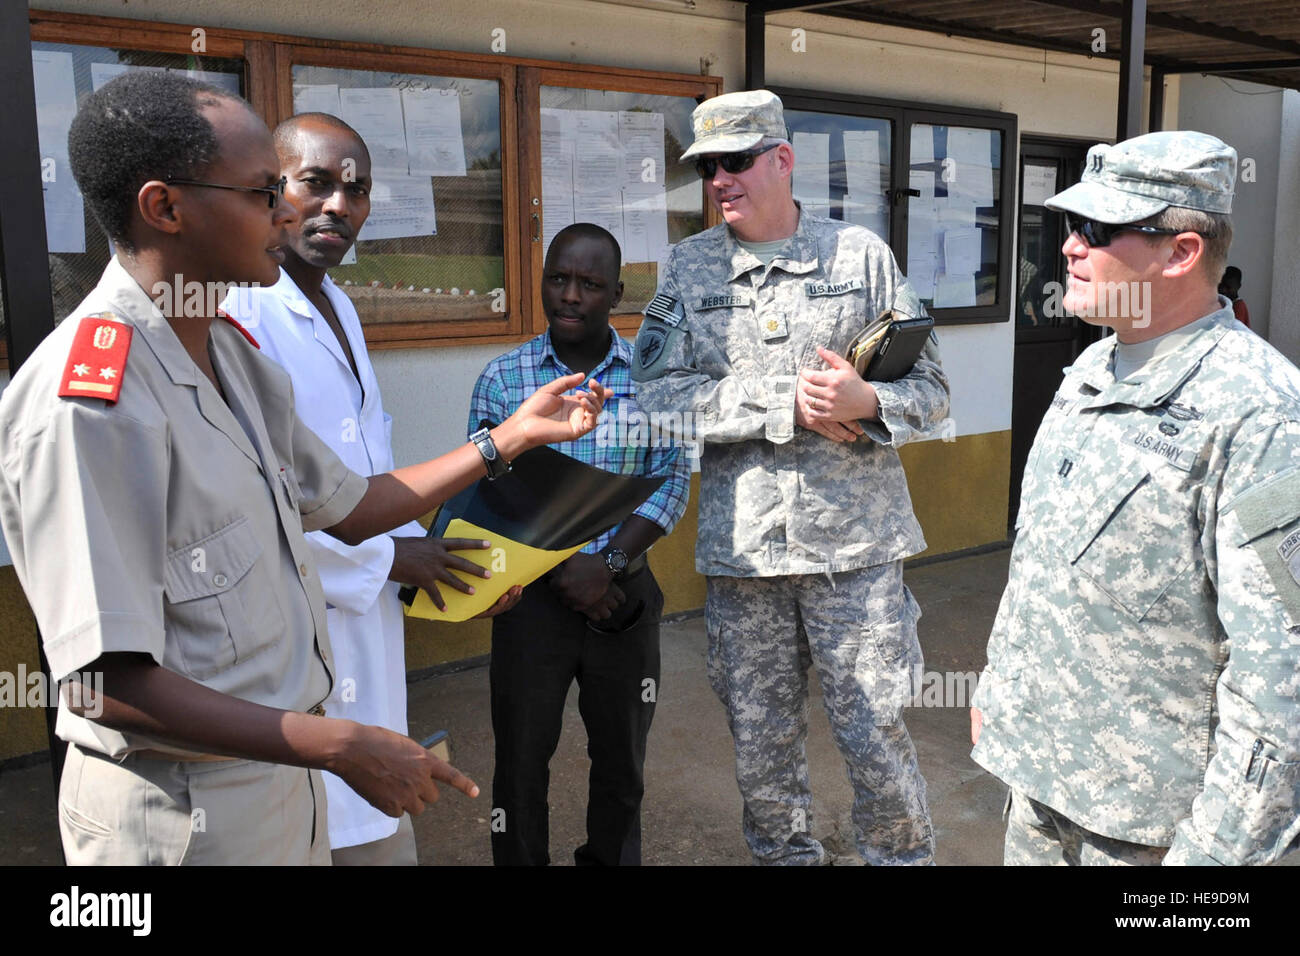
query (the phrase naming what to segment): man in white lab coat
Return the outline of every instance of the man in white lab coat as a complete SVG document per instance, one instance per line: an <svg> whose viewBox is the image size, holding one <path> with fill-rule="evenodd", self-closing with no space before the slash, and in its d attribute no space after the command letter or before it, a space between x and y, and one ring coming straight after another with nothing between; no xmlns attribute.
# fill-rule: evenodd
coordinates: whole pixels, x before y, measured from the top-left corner
<svg viewBox="0 0 1300 956"><path fill-rule="evenodd" d="M291 224L279 281L274 287L238 290L222 305L252 331L264 353L284 365L292 380L299 417L359 475L392 470L391 417L385 413L355 307L326 274L349 250L369 212L370 158L364 142L346 123L328 114L308 113L284 121L274 132L287 198L299 211L299 219ZM487 541L425 538L424 530L415 522L352 547L321 532L307 534L328 601L327 626L336 661L336 683L325 706L328 714L407 733L403 615L397 593L400 582L424 587L439 605L438 582L466 591L470 587L449 572L452 567L482 576L482 567L448 552L486 548ZM331 851L335 865L417 864L416 843L409 814L397 820L375 809L335 775L325 773ZM519 598L518 588L493 611L503 610Z"/></svg>

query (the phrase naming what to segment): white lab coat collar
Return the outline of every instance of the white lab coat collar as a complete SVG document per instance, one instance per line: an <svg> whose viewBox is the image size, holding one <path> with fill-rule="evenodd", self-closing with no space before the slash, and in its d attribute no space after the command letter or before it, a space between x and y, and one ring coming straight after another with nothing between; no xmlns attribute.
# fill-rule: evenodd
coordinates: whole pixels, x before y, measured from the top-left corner
<svg viewBox="0 0 1300 956"><path fill-rule="evenodd" d="M313 333L317 341L330 352L350 375L351 367L334 333L322 315L308 299L285 270L281 267L279 280L271 289L289 311L302 320L312 323ZM326 273L322 282L322 290L332 306L343 330L354 358L364 350L364 341L356 341L351 325L342 320L342 315L353 308L345 295ZM366 401L373 389L363 380L361 384Z"/></svg>

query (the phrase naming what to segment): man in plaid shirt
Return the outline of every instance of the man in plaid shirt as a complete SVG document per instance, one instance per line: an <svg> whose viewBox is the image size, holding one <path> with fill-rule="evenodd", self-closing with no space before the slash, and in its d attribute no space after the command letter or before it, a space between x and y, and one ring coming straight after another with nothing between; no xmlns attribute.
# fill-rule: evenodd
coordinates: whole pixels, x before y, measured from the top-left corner
<svg viewBox="0 0 1300 956"><path fill-rule="evenodd" d="M496 865L543 865L548 863L548 764L558 742L565 699L572 680L578 679L580 709L588 735L591 762L586 843L574 853L578 865L636 865L640 863L640 807L646 742L655 707L660 673L658 622L664 598L644 558L647 548L674 527L688 503L690 466L680 447L659 445L652 430L610 430L608 418L594 433L555 448L579 460L615 473L668 478L632 516L527 588L515 609L494 618L490 680L496 763L493 782L492 847ZM609 328L609 312L622 299L621 252L614 236L596 225L580 222L557 233L546 255L541 297L549 331L489 363L474 388L468 430L473 433L483 421L502 422L538 385L579 370L611 390L606 413L623 424L640 420L630 370L633 348Z"/></svg>

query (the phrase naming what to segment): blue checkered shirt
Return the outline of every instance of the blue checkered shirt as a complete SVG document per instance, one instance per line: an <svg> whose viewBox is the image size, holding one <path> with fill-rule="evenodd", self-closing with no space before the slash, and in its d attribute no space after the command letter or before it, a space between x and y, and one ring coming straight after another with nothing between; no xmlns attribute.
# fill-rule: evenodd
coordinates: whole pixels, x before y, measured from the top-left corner
<svg viewBox="0 0 1300 956"><path fill-rule="evenodd" d="M631 375L632 346L611 329L611 346L604 359L589 373L610 391L597 430L579 439L550 446L575 459L613 473L654 477L667 476L667 481L634 512L670 532L684 512L689 495L690 461L679 446L669 445L666 437L621 443L621 439L646 435L647 429L628 428L626 423L640 412ZM556 355L548 332L489 362L477 380L472 396L467 432L475 432L484 420L500 424L536 389L572 372ZM584 551L597 552L611 540L618 529L614 528L594 540Z"/></svg>

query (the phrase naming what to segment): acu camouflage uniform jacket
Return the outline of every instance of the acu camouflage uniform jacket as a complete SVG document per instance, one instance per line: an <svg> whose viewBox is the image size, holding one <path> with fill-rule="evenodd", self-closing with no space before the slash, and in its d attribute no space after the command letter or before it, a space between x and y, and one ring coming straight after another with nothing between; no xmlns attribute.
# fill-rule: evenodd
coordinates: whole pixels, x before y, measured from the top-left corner
<svg viewBox="0 0 1300 956"><path fill-rule="evenodd" d="M1094 832L1125 841L1172 848L1165 863L1263 863L1277 859L1300 833L1300 379L1300 372L1277 351L1238 323L1227 307L1176 351L1120 383L1113 376L1114 337L1092 345L1069 370L1041 427L1027 463L1011 571L988 648L989 661L973 703L984 712L984 728L973 758L1008 783Z"/></svg>
<svg viewBox="0 0 1300 956"><path fill-rule="evenodd" d="M800 212L798 230L768 268L740 245L725 224L682 240L672 252L638 338L633 373L642 409L685 424L686 435L703 443L696 569L707 575L766 576L848 570L890 562L925 548L896 449L946 417L950 395L933 338L909 375L895 382L878 384L880 422L862 422L869 437L841 444L795 425L795 387L800 369L825 368L815 349L820 345L843 355L853 336L888 307L916 317L925 313L885 243L868 230Z"/></svg>

